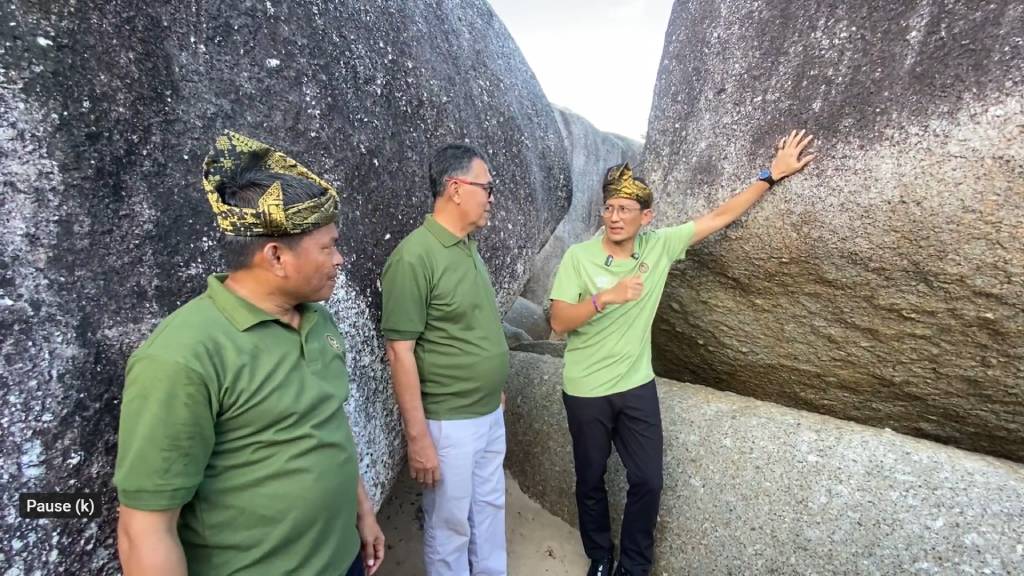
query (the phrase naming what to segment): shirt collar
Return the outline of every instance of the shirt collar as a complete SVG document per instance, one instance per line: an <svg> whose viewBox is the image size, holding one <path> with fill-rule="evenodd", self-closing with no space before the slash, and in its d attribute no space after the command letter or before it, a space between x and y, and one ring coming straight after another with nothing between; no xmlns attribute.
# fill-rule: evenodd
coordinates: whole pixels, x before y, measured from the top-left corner
<svg viewBox="0 0 1024 576"><path fill-rule="evenodd" d="M463 241L463 238L458 237L446 228L435 219L432 214L428 214L425 219L424 226L445 248L450 247Z"/></svg>
<svg viewBox="0 0 1024 576"><path fill-rule="evenodd" d="M206 293L224 316L240 331L244 331L257 324L266 321L275 321L275 317L234 293L224 286L223 282L227 278L227 274L214 274L208 277Z"/></svg>

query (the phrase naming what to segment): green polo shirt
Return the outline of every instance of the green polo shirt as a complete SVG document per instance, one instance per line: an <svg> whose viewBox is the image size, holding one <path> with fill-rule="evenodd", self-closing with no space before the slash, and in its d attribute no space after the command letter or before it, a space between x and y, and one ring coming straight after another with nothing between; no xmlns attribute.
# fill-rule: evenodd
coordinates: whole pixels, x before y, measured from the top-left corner
<svg viewBox="0 0 1024 576"><path fill-rule="evenodd" d="M473 418L491 413L499 407L501 392L509 371L509 352L502 327L494 290L486 267L478 253L475 240L455 236L431 216L427 216L423 225L412 232L396 247L385 265L381 281L383 302L382 329L387 340L405 341L416 340L415 353L426 417L432 420L452 420Z"/></svg>
<svg viewBox="0 0 1024 576"><path fill-rule="evenodd" d="M571 303L587 301L594 294L612 287L622 279L634 275L640 275L645 283L640 299L618 305L610 305L586 323L568 334L563 368L564 390L568 395L586 397L604 396L625 391L648 382L654 378L651 360L651 329L672 262L684 258L695 229L694 221L685 224L641 233L636 238L634 247L636 258L619 259L609 262L600 235L570 247L563 257L555 277L550 298Z"/></svg>
<svg viewBox="0 0 1024 576"><path fill-rule="evenodd" d="M114 481L122 505L141 510L181 509L178 530L191 576L294 574L336 576L344 575L360 548L356 522L358 469L356 449L343 406L349 391L343 340L329 312L321 304L302 304L300 330L296 330L223 287L224 275L210 276L207 291L168 316L129 359L123 397Z"/></svg>

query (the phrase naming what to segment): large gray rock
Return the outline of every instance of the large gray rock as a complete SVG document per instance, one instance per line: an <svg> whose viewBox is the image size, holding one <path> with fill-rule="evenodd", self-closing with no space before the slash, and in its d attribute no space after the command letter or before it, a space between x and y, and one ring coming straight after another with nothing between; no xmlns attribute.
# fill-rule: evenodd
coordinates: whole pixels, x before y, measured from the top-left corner
<svg viewBox="0 0 1024 576"><path fill-rule="evenodd" d="M549 356L559 358L563 358L565 353L566 341L542 340L544 341L530 341L518 343L512 350L516 351Z"/></svg>
<svg viewBox="0 0 1024 576"><path fill-rule="evenodd" d="M503 321L526 332L533 340L546 340L551 333L551 329L544 310L540 305L523 298L519 296L505 315Z"/></svg>
<svg viewBox="0 0 1024 576"><path fill-rule="evenodd" d="M500 180L493 225L481 234L481 249L505 309L522 289L530 260L568 209L570 189L568 161L553 112L509 34L483 0L442 3L202 1L197 3L110 1L43 3L14 0L0 6L0 195L4 200L0 218L0 330L4 335L0 383L0 435L3 452L0 485L6 505L0 515L0 565L7 574L115 574L114 520L115 502L111 481L123 367L127 356L166 314L204 289L204 276L221 268L212 217L199 184L200 163L216 136L228 127L277 145L335 184L343 196L339 222L347 268L330 305L346 334L352 378L351 420L361 451L360 468L378 503L397 472L403 449L380 336L378 275L389 252L431 209L425 171L430 150L450 141L470 141L486 150ZM104 495L101 521L21 521L16 516L17 493L26 491L92 491Z"/></svg>
<svg viewBox="0 0 1024 576"><path fill-rule="evenodd" d="M869 575L910 574L1024 574L1024 466L887 431L683 383L661 380L659 386L665 430L665 474L656 552L658 566L654 573L667 575L802 574ZM561 361L552 357L513 352L507 403L508 467L526 493L569 523L576 523L571 446L560 396ZM607 478L617 535L626 486L621 465L615 456Z"/></svg>
<svg viewBox="0 0 1024 576"><path fill-rule="evenodd" d="M774 189L739 223L690 252L690 259L671 274L653 334L656 373L1024 462L1024 128L1024 3L1008 0L979 3L930 0L842 2L829 1L800 6L758 1L723 3L700 0L674 4L641 168L656 190L660 225L680 222L710 210L753 180L756 170L769 162L775 138L795 127L807 127L818 139L818 159L807 171Z"/></svg>
<svg viewBox="0 0 1024 576"><path fill-rule="evenodd" d="M506 322L502 322L502 326L507 346L511 349L517 347L523 343L532 341L532 339L527 332Z"/></svg>
<svg viewBox="0 0 1024 576"><path fill-rule="evenodd" d="M584 118L566 109L553 107L570 157L572 180L572 200L568 212L533 261L529 279L522 292L522 297L542 306L547 303L556 270L566 249L571 245L591 237L601 225L599 211L602 204L601 188L605 172L612 165L627 161L635 164L640 154L641 143L616 134L599 131Z"/></svg>

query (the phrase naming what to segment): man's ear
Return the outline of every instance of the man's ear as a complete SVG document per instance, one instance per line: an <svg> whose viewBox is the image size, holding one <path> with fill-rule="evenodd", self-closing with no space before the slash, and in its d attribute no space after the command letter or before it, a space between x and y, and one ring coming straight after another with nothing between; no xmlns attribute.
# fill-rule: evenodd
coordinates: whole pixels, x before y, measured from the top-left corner
<svg viewBox="0 0 1024 576"><path fill-rule="evenodd" d="M653 220L655 216L655 212L651 209L647 209L643 211L642 220L642 225L646 225L650 224Z"/></svg>
<svg viewBox="0 0 1024 576"><path fill-rule="evenodd" d="M271 241L266 243L258 256L263 260L263 265L272 273L278 276L284 276L283 254L285 247L280 243Z"/></svg>

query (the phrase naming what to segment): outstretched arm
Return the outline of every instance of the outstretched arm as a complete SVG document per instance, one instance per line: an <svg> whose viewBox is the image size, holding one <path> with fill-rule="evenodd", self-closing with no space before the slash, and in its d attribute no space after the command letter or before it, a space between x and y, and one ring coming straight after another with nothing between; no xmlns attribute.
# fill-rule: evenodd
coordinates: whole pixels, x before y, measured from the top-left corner
<svg viewBox="0 0 1024 576"><path fill-rule="evenodd" d="M730 199L711 212L696 219L694 233L690 243L691 247L708 236L726 227L747 211L770 188L766 182L758 180L743 191ZM790 135L782 138L779 143L777 153L771 164L770 170L773 180L778 181L800 171L815 157L812 153L800 159L800 155L812 139L811 135L805 135L805 130L798 131L794 130Z"/></svg>

